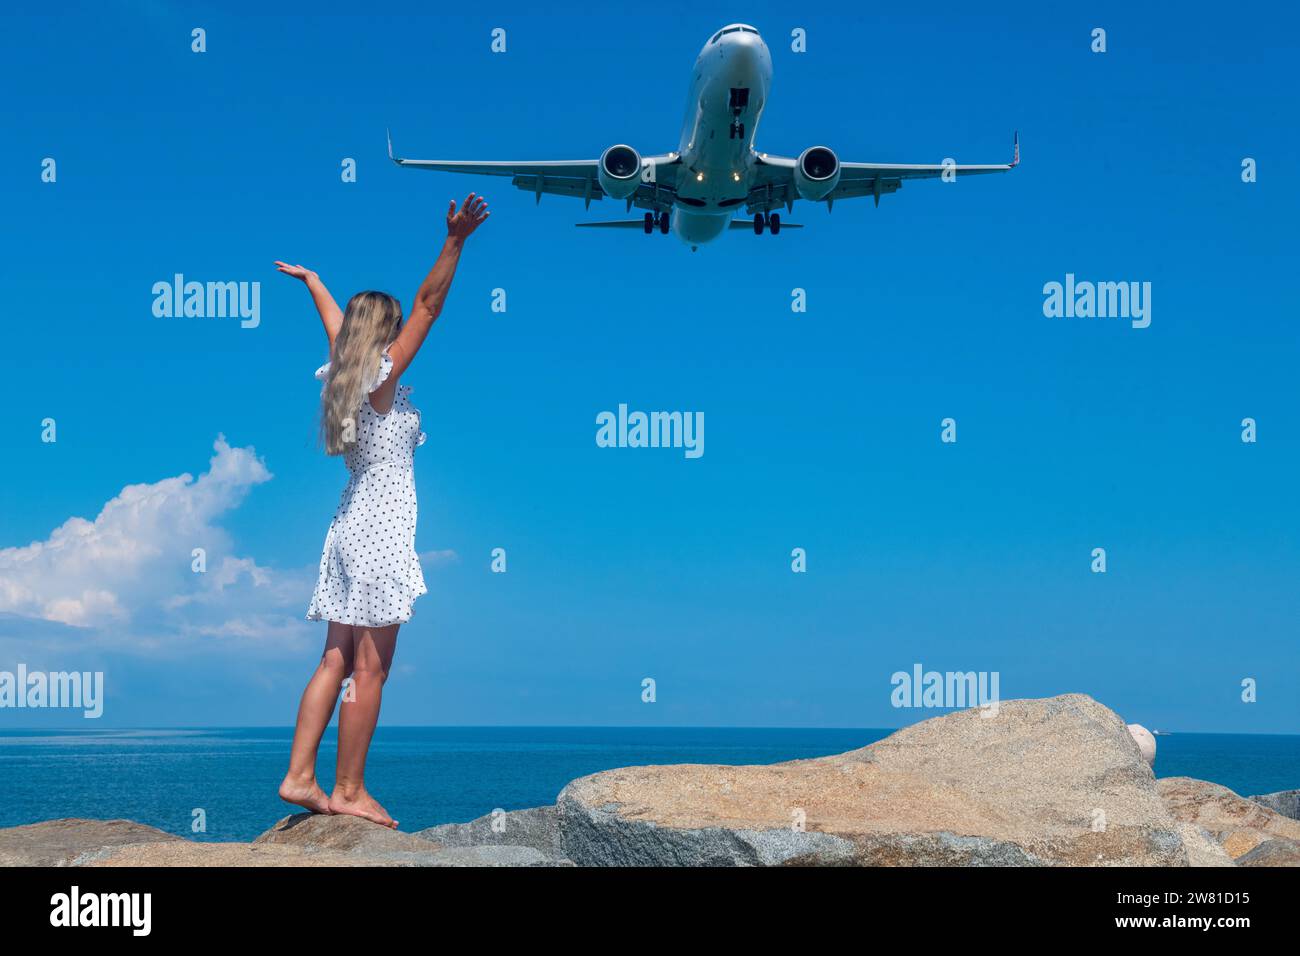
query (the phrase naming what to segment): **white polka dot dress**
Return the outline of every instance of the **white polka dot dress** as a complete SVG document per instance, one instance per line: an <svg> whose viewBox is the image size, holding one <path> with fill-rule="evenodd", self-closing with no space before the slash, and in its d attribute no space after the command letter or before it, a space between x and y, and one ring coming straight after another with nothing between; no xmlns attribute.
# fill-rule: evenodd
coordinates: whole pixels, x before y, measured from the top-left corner
<svg viewBox="0 0 1300 956"><path fill-rule="evenodd" d="M425 442L419 411L410 403L410 386L399 386L389 413L377 413L366 396L357 414L357 442L344 454L350 477L326 536L315 590L306 616L308 620L324 620L365 627L378 627L410 620L414 599L428 592L414 544L417 514L413 464L414 449ZM387 379L394 365L385 352L376 379L367 392L372 392ZM316 379L326 380L329 364L317 370Z"/></svg>

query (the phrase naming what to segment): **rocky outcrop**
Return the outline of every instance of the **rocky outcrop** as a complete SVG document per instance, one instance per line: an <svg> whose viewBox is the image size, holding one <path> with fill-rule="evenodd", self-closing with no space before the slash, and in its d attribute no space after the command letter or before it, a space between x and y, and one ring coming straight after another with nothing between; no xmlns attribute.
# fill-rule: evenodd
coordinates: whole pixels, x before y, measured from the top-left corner
<svg viewBox="0 0 1300 956"><path fill-rule="evenodd" d="M1300 822L1288 818L1252 800L1244 798L1223 786L1186 777L1175 777L1158 780L1159 792L1173 817L1179 821L1191 824L1208 833L1238 865L1295 865L1276 862L1260 863L1265 858L1278 862L1287 855L1285 844L1294 844L1300 850ZM1245 857L1266 842L1280 842L1282 846L1274 847L1243 863Z"/></svg>
<svg viewBox="0 0 1300 956"><path fill-rule="evenodd" d="M1139 724L1129 724L1128 729L1135 741L1144 760L1150 765L1154 765L1156 753L1156 741L1154 735L1143 726Z"/></svg>
<svg viewBox="0 0 1300 956"><path fill-rule="evenodd" d="M255 840L253 846L293 846L309 853L341 853L366 859L368 865L444 866L547 866L560 862L531 846L516 845L508 841L495 842L489 845L472 843L468 840L442 841L429 836L404 833L376 825L354 816L325 816L302 813L285 818Z"/></svg>
<svg viewBox="0 0 1300 956"><path fill-rule="evenodd" d="M0 866L354 866L789 865L994 866L1029 865L1300 866L1300 823L1267 807L1294 808L1294 790L1245 800L1226 788L1188 778L1155 779L1142 748L1145 740L1110 710L1085 695L1067 695L952 713L913 725L867 747L838 755L763 766L674 765L621 768L574 780L560 793L555 806L489 814L476 820L404 834L351 816L288 815L251 843L200 843L127 821L61 820L0 830Z"/></svg>
<svg viewBox="0 0 1300 956"><path fill-rule="evenodd" d="M532 847L500 844L491 846L445 846L413 835L398 832L351 816L315 816L304 813L286 817L251 843L215 843L190 841L151 827L125 821L61 820L0 830L0 866L93 866L116 867L157 866L250 867L285 866L423 866L440 867L551 866L565 864Z"/></svg>
<svg viewBox="0 0 1300 956"><path fill-rule="evenodd" d="M1193 824L1177 822L1176 826L1183 839L1188 855L1188 865L1194 867L1231 867L1235 865L1233 860L1211 835Z"/></svg>
<svg viewBox="0 0 1300 956"><path fill-rule="evenodd" d="M283 845L259 845L252 843L203 843L180 840L176 842L136 844L124 847L90 863L96 867L257 867L353 867L419 865L409 861L398 861L391 857L375 858L363 854L340 851L323 851Z"/></svg>
<svg viewBox="0 0 1300 956"><path fill-rule="evenodd" d="M1300 821L1300 790L1288 790L1249 797L1249 799L1290 819Z"/></svg>
<svg viewBox="0 0 1300 956"><path fill-rule="evenodd" d="M342 853L397 865L427 865L437 848L411 834L376 825L358 817L343 815L319 815L308 813L299 813L285 817L253 841L252 846L296 847L308 853L327 852Z"/></svg>
<svg viewBox="0 0 1300 956"><path fill-rule="evenodd" d="M1259 844L1252 850L1237 858L1235 865L1242 867L1300 867L1300 842L1280 839L1268 839Z"/></svg>
<svg viewBox="0 0 1300 956"><path fill-rule="evenodd" d="M55 820L0 830L0 866L72 866L92 863L109 855L116 849L134 844L174 842L184 843L180 838L155 828L125 820L105 821L73 818Z"/></svg>
<svg viewBox="0 0 1300 956"><path fill-rule="evenodd" d="M870 746L836 756L764 766L681 765L625 768L571 781L557 799L566 856L581 865L1188 865L1191 831L1181 830L1165 808L1137 743L1118 715L1083 694L1046 699L1002 702L995 712L972 709L923 721ZM1208 841L1193 840L1197 854L1210 852Z"/></svg>
<svg viewBox="0 0 1300 956"><path fill-rule="evenodd" d="M467 823L440 825L416 832L415 836L438 844L445 848L492 847L510 846L534 849L548 859L562 863L566 862L561 837L558 812L555 805L507 812L498 812L480 817Z"/></svg>

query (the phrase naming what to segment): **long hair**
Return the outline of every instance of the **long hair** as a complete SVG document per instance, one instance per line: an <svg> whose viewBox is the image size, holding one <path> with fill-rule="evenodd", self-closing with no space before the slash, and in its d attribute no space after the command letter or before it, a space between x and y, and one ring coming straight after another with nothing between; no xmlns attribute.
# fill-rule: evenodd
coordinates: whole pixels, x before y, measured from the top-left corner
<svg viewBox="0 0 1300 956"><path fill-rule="evenodd" d="M382 292L364 291L353 296L346 307L341 328L336 338L330 368L322 395L320 433L327 455L345 454L356 440L356 416L368 394L367 388L378 374L383 350L395 339L402 326L401 304L392 296Z"/></svg>

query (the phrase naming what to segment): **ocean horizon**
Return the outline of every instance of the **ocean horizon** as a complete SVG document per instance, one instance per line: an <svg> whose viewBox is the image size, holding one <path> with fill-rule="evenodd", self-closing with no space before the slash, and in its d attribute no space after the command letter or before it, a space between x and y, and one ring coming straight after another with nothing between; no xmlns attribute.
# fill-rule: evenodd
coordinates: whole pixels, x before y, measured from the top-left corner
<svg viewBox="0 0 1300 956"><path fill-rule="evenodd" d="M248 841L296 809L282 802L275 793L287 763L293 727L239 727L233 728L25 729L0 732L0 828L63 818L128 819L188 838L209 841ZM894 728L861 728L380 726L371 747L366 784L406 831L473 819L498 809L511 810L551 804L565 784L576 777L623 766L690 763L763 764L835 754L867 745L896 732ZM1300 788L1300 735L1172 733L1157 738L1156 777L1188 776L1221 784L1243 796ZM331 726L321 744L319 780L328 792L333 781L337 729ZM197 818L205 829L193 830Z"/></svg>

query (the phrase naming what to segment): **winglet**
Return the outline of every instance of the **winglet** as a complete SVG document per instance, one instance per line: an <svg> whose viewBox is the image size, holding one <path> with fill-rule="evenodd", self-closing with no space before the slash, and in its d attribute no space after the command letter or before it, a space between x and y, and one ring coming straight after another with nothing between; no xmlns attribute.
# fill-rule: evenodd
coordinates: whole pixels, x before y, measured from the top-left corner
<svg viewBox="0 0 1300 956"><path fill-rule="evenodd" d="M1020 154L1018 136L1018 131L1014 132L1013 145L1013 159L1010 165L1013 168L1019 164L1020 160Z"/></svg>
<svg viewBox="0 0 1300 956"><path fill-rule="evenodd" d="M391 130L386 128L388 155L389 159L400 164L400 161L394 157L391 137Z"/></svg>

